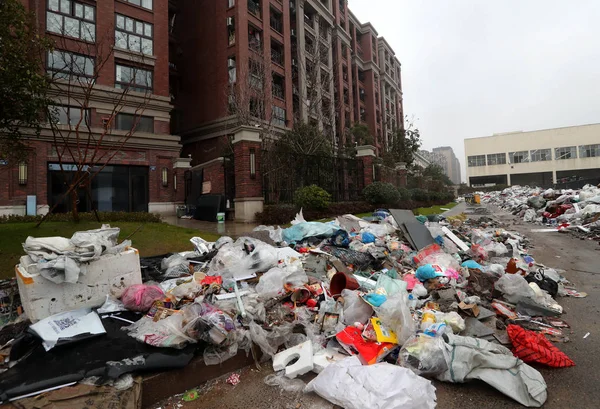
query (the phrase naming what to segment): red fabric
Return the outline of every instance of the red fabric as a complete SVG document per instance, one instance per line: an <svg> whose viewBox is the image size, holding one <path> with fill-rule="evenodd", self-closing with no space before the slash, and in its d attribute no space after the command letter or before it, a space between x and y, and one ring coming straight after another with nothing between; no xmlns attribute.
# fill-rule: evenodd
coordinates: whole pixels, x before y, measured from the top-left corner
<svg viewBox="0 0 600 409"><path fill-rule="evenodd" d="M527 363L532 362L536 362L544 364L548 366L557 368L575 366L575 364L572 360L549 341L541 334L531 331L526 330L517 325L508 325L507 332L513 345L513 354Z"/></svg>

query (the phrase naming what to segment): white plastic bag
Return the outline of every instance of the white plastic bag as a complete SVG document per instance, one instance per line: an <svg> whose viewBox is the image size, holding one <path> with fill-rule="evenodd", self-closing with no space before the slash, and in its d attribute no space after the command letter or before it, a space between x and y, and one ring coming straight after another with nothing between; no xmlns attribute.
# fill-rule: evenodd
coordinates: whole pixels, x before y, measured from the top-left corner
<svg viewBox="0 0 600 409"><path fill-rule="evenodd" d="M356 321L365 324L373 313L373 308L367 303L363 301L356 291L345 289L340 293L344 301L343 312L343 317L345 325L353 325Z"/></svg>
<svg viewBox="0 0 600 409"><path fill-rule="evenodd" d="M275 267L271 269L266 273L260 277L259 282L256 286L256 290L260 297L264 299L276 297L284 292L284 285L288 283L292 284L295 286L300 286L308 282L308 278L305 272L301 269L293 267L288 267L285 269Z"/></svg>
<svg viewBox="0 0 600 409"><path fill-rule="evenodd" d="M523 298L534 298L535 294L526 281L520 274L504 274L496 283L494 287L503 293L504 297L508 302L516 304Z"/></svg>
<svg viewBox="0 0 600 409"><path fill-rule="evenodd" d="M419 334L410 338L403 346L400 351L398 358L398 363L404 367L411 369L416 375L436 375L446 371L448 367L444 355L444 343L441 337L434 337L423 334Z"/></svg>
<svg viewBox="0 0 600 409"><path fill-rule="evenodd" d="M304 392L315 392L320 396L334 404L349 409L433 409L436 405L435 387L427 380L402 367L385 363L363 366L357 356L353 356L327 366L320 374L307 385Z"/></svg>
<svg viewBox="0 0 600 409"><path fill-rule="evenodd" d="M408 295L406 291L401 291L389 297L380 307L375 308L377 315L387 327L391 329L396 333L398 340L398 344L401 345L409 339L415 333L415 326L408 303Z"/></svg>

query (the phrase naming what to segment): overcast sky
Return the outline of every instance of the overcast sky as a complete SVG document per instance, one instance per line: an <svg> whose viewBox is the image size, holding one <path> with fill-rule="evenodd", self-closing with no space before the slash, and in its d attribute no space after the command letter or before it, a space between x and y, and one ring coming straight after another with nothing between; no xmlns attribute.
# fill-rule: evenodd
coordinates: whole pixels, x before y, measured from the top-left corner
<svg viewBox="0 0 600 409"><path fill-rule="evenodd" d="M445 145L451 145L462 165L462 179L465 180L464 138L484 136L502 132L540 129L600 122L600 0L410 0L349 0L349 7L362 23L370 21L381 36L389 42L401 62L405 114L415 116L425 150Z"/></svg>

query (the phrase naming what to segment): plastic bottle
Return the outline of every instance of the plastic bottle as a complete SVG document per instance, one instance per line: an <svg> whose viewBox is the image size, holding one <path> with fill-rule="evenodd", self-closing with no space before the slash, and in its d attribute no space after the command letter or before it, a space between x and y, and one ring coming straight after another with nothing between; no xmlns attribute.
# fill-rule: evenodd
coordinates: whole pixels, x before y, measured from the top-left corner
<svg viewBox="0 0 600 409"><path fill-rule="evenodd" d="M409 307L411 310L415 310L416 309L417 301L416 297L412 294L409 294L408 297L408 303Z"/></svg>

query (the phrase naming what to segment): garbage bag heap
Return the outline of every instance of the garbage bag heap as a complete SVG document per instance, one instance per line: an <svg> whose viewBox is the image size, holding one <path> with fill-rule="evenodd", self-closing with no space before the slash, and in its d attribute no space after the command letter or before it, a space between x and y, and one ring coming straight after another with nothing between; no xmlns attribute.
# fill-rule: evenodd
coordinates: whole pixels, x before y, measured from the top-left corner
<svg viewBox="0 0 600 409"><path fill-rule="evenodd" d="M549 226L563 232L569 232L581 238L586 238L600 241L600 187L586 184L581 190L568 189L558 190L524 186L513 186L500 191L488 193L481 193L482 199L484 203L492 204L505 209L520 217L525 221Z"/></svg>
<svg viewBox="0 0 600 409"><path fill-rule="evenodd" d="M567 324L559 318L562 308L554 298L562 296L581 296L559 271L537 263L527 252L527 240L519 234L505 230L489 216L470 221L466 216L396 219L394 210L377 212L366 220L348 214L330 222L306 222L300 213L289 228L258 226L255 233L268 236L275 246L251 237L222 237L213 244L197 237L190 239L195 249L160 259L141 259L144 284L132 285L119 294L111 293L97 313L118 316L119 311L136 311L139 315L133 324L123 323L122 329L139 341L156 347L183 348L194 343L203 348L204 363L217 365L243 351L252 351L258 361L272 360L277 373L265 381L269 384L298 390L295 378L310 371L320 373L305 388L343 407L435 407L435 390L430 379L461 383L471 379L481 379L525 406L540 407L548 397L543 376L519 357L558 367L575 364L550 343L534 345L537 354L528 353L537 336L565 342ZM514 189L487 197L489 201L503 201L503 206L526 212L528 195L536 189ZM537 197L548 197L550 193L538 191Z"/></svg>

